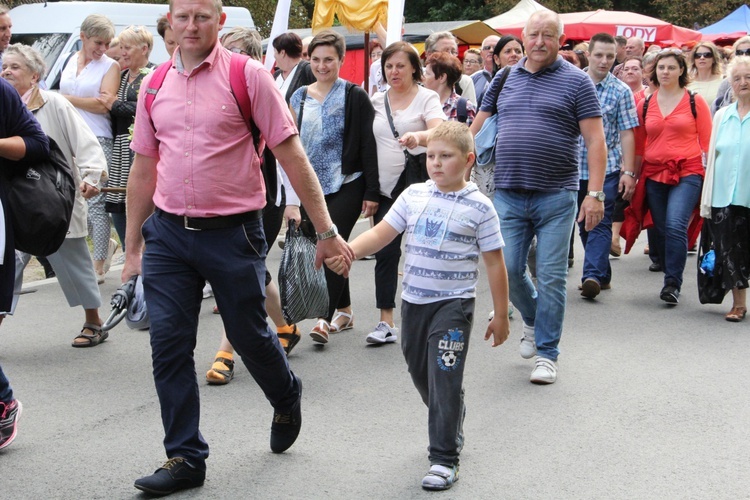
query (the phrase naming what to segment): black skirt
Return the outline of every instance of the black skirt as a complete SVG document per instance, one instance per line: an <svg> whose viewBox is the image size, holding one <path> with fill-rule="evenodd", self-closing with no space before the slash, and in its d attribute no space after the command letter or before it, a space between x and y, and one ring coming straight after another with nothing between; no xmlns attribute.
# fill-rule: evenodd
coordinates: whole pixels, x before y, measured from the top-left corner
<svg viewBox="0 0 750 500"><path fill-rule="evenodd" d="M716 261L714 273L721 275L724 288L728 290L735 288L743 289L748 288L748 281L750 277L750 208L731 205L723 208L712 208L710 225L713 232Z"/></svg>

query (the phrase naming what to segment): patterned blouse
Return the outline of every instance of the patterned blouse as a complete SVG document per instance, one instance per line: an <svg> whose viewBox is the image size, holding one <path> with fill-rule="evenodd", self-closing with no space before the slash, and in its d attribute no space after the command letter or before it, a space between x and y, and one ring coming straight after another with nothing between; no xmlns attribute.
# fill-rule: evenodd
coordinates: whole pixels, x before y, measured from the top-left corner
<svg viewBox="0 0 750 500"><path fill-rule="evenodd" d="M342 174L342 160L345 117L346 83L344 79L339 78L334 84L322 103L308 95L305 100L300 129L300 139L320 182L324 195L338 192L342 185L359 177L362 172L346 176ZM302 87L293 94L289 103L299 118L301 99L306 87Z"/></svg>
<svg viewBox="0 0 750 500"><path fill-rule="evenodd" d="M457 107L459 96L456 92L453 92L443 105L443 110L446 116L449 121L458 121L458 111ZM467 105L467 118L466 122L467 126L471 125L476 114L476 109L473 103L467 99L466 103Z"/></svg>

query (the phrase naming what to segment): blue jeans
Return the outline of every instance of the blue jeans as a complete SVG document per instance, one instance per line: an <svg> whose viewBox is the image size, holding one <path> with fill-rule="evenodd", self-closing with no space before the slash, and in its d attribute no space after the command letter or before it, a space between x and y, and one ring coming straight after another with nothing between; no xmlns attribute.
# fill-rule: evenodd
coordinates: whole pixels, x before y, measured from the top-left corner
<svg viewBox="0 0 750 500"><path fill-rule="evenodd" d="M601 285L610 283L612 274L609 259L609 254L612 242L612 220L620 177L620 170L607 175L604 181L603 190L606 196L604 204L604 216L597 226L590 231L585 231L585 221L578 224L580 237L585 251L582 278L582 282L590 278L597 280ZM588 193L588 180L581 180L578 195L578 210Z"/></svg>
<svg viewBox="0 0 750 500"><path fill-rule="evenodd" d="M199 430L199 390L193 358L203 289L206 280L211 283L227 334L228 339L273 407L281 412L291 411L299 399L300 386L290 369L277 337L268 327L265 308L266 243L260 219L231 228L206 231L192 231L164 218L158 212L145 221L142 230L146 245L142 264L144 289L151 325L150 332L154 379L160 403L165 434L164 443L168 458L183 457L200 469L205 469L208 447Z"/></svg>
<svg viewBox="0 0 750 500"><path fill-rule="evenodd" d="M0 402L9 402L13 400L13 392L9 381L7 377L4 373L0 365Z"/></svg>
<svg viewBox="0 0 750 500"><path fill-rule="evenodd" d="M125 236L127 221L125 212L113 212L110 213L112 221L121 244L122 250L124 254L125 251Z"/></svg>
<svg viewBox="0 0 750 500"><path fill-rule="evenodd" d="M698 175L690 175L681 178L678 184L670 185L647 179L646 189L648 205L654 222L656 246L658 251L659 262L665 274L664 285L672 285L681 288L687 255L687 231L691 216L700 199L703 181L702 177Z"/></svg>
<svg viewBox="0 0 750 500"><path fill-rule="evenodd" d="M535 328L535 338L539 356L553 360L557 360L566 304L566 276L570 236L574 224L576 205L576 192L567 190L552 192L538 192L520 193L505 189L497 189L493 201L500 219L501 229L505 242L504 255L508 274L511 300L522 316L524 323ZM526 266L531 239L537 236L536 273L538 290L534 286L526 270Z"/></svg>

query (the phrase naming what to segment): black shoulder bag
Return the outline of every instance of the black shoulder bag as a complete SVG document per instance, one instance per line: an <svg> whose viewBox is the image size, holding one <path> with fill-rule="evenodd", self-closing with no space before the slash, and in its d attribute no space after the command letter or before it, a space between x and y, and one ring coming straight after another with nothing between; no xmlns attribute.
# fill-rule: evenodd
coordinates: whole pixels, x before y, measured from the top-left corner
<svg viewBox="0 0 750 500"><path fill-rule="evenodd" d="M405 188L412 184L423 182L429 179L426 166L426 153L415 155L410 154L407 148L403 148L405 159L405 163L404 170L398 180L391 195L395 199ZM384 98L385 109L389 124L396 140L400 137L394 125L391 112L387 91L386 92Z"/></svg>

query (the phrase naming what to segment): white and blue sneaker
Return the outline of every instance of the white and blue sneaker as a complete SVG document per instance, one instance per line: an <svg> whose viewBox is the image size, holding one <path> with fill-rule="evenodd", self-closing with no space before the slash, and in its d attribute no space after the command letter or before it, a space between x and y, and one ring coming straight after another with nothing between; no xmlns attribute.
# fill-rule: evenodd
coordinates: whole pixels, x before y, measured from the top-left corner
<svg viewBox="0 0 750 500"><path fill-rule="evenodd" d="M389 324L381 320L372 332L367 335L366 342L370 344L383 344L396 342L397 339L398 327L387 325Z"/></svg>
<svg viewBox="0 0 750 500"><path fill-rule="evenodd" d="M428 490L448 490L458 479L458 466L447 466L437 464L439 465L432 465L427 474L422 481L422 488Z"/></svg>
<svg viewBox="0 0 750 500"><path fill-rule="evenodd" d="M526 359L530 359L537 354L537 350L535 340L535 331L534 326L529 326L524 323L523 326L523 336L520 342L519 351L522 358Z"/></svg>

